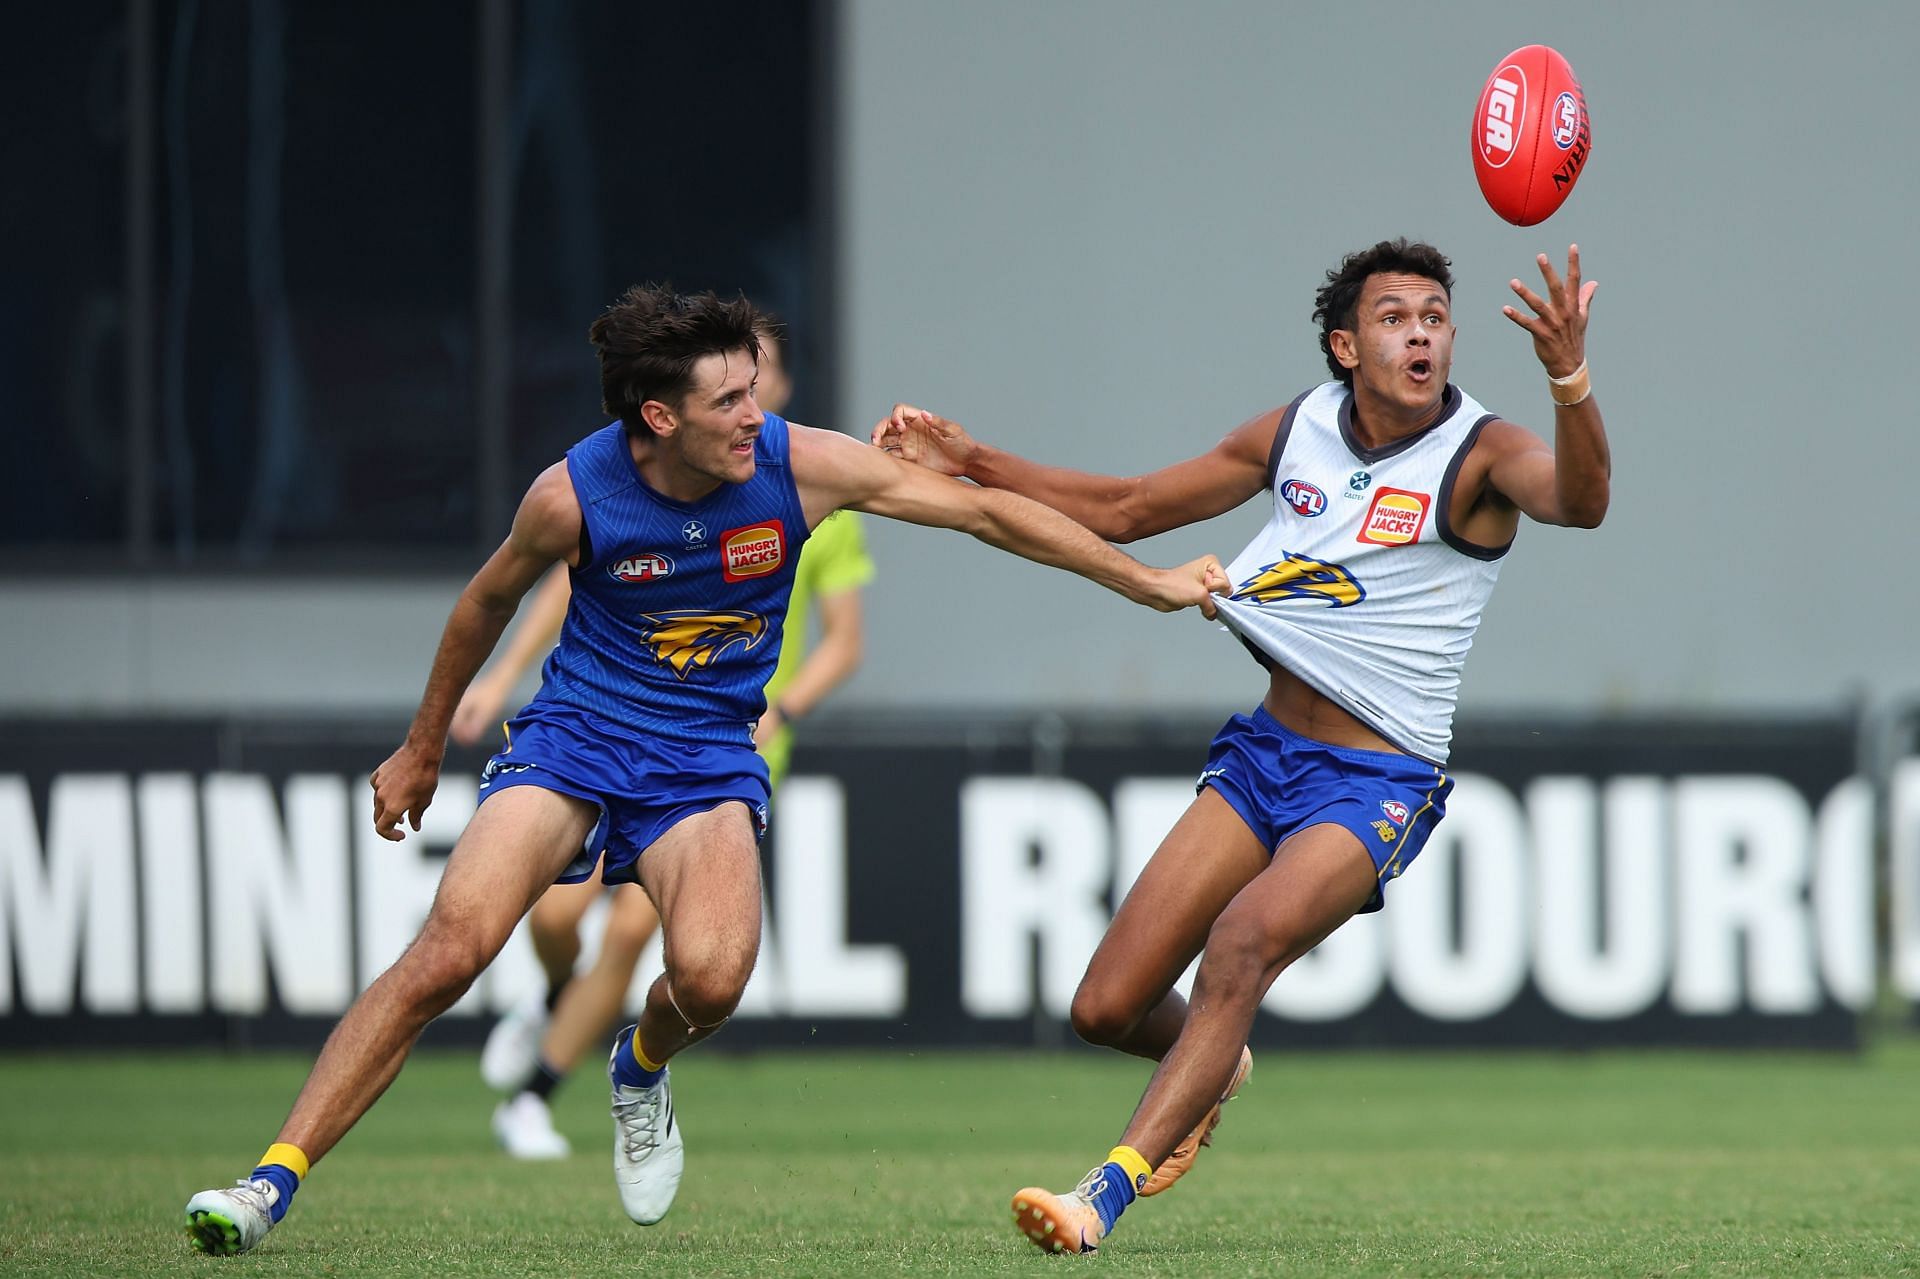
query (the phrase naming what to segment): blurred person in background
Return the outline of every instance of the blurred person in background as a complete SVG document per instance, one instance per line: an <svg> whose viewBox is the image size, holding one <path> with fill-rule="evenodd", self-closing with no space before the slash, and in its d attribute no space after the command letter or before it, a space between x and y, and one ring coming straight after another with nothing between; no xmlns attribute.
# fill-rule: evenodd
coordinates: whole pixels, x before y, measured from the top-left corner
<svg viewBox="0 0 1920 1279"><path fill-rule="evenodd" d="M1555 445L1485 410L1450 382L1453 339L1450 262L1432 246L1400 239L1348 255L1317 292L1315 316L1332 379L1237 428L1209 453L1131 480L1044 466L977 443L956 424L904 405L873 431L875 444L942 472L1042 500L1110 540L1128 542L1213 517L1271 490L1270 521L1227 570L1234 587L1217 612L1270 675L1267 695L1251 715L1234 716L1215 738L1193 802L1136 880L1093 956L1070 1010L1082 1038L1159 1062L1119 1143L1070 1193L1024 1188L1012 1200L1016 1228L1046 1251L1093 1252L1136 1196L1163 1192L1187 1171L1252 1068L1246 1041L1261 999L1280 972L1357 913L1382 909L1384 887L1415 858L1442 815L1453 780L1444 772L1461 667L1522 515L1547 525L1597 527L1610 501L1610 450L1588 374L1584 341L1594 283L1581 284L1577 245L1570 248L1564 281L1542 253L1543 295L1510 281L1532 316L1507 305L1502 313L1531 335L1554 401ZM1190 1004L1172 987L1197 954L1201 958Z"/></svg>
<svg viewBox="0 0 1920 1279"><path fill-rule="evenodd" d="M606 887L597 876L582 884L556 884L544 893L528 917L530 938L548 984L509 1011L494 1027L481 1054L481 1075L489 1087L509 1095L493 1112L492 1129L506 1152L521 1159L564 1158L570 1143L554 1126L548 1101L588 1047L615 1026L644 948L659 922L652 903L637 882ZM857 513L842 510L816 526L799 556L779 660L765 688L766 707L754 730L754 744L766 761L775 793L790 761L794 726L858 669L863 653L862 590L875 572ZM455 712L450 733L457 743L473 746L488 738L526 669L551 651L560 635L571 593L569 574L556 568L543 580L500 658L473 680ZM784 329L770 316L760 335L761 349L755 396L764 412L783 415L792 393ZM576 976L582 918L604 888L610 901L605 931L592 965ZM817 612L819 639L810 644L809 619Z"/></svg>
<svg viewBox="0 0 1920 1279"><path fill-rule="evenodd" d="M1075 572L1160 612L1199 606L1207 616L1226 575L1211 555L1170 570L1146 567L1057 512L1024 498L954 481L845 437L763 413L754 398L761 320L750 303L644 285L630 290L591 325L608 424L581 440L532 484L504 541L464 589L447 623L407 739L372 775L375 833L391 841L417 830L436 789L454 709L530 588L558 561L573 567L573 599L541 692L509 726L509 743L484 769L478 808L450 854L427 918L406 951L357 998L333 1030L273 1144L246 1178L189 1199L185 1226L195 1248L224 1255L251 1250L282 1219L311 1165L326 1155L392 1084L423 1028L464 994L550 883L586 881L600 865L603 882L640 882L662 920L665 970L650 986L639 1022L617 1036L610 1062L616 1190L630 1219L650 1226L670 1210L684 1167L684 1140L667 1073L671 1057L716 1032L737 1006L760 946L762 893L758 847L770 791L767 764L753 748L802 546L820 522L843 507L961 532L1022 557Z"/></svg>

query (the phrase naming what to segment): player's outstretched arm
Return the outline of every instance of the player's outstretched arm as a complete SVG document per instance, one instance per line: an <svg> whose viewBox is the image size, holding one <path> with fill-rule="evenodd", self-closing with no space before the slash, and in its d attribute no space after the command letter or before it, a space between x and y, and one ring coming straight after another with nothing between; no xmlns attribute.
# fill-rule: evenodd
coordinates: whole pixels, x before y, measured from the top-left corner
<svg viewBox="0 0 1920 1279"><path fill-rule="evenodd" d="M459 744L472 746L498 727L499 716L525 671L554 647L562 628L571 596L569 574L562 566L549 570L525 607L503 650L489 666L473 679L460 699L451 722L450 735Z"/></svg>
<svg viewBox="0 0 1920 1279"><path fill-rule="evenodd" d="M871 432L871 443L896 456L945 475L968 479L983 486L1018 493L1058 510L1107 540L1125 543L1203 520L1232 509L1265 488L1267 459L1283 410L1275 409L1243 424L1207 453L1139 477L1113 477L1043 465L975 441L959 424L910 405L900 404Z"/></svg>
<svg viewBox="0 0 1920 1279"><path fill-rule="evenodd" d="M815 523L835 509L850 508L926 526L951 528L1033 561L1073 571L1138 602L1165 612L1196 605L1212 617L1211 594L1229 588L1218 558L1209 555L1175 569L1155 569L1140 563L1057 511L1013 493L980 488L908 463L834 432L793 427L791 464L809 520Z"/></svg>
<svg viewBox="0 0 1920 1279"><path fill-rule="evenodd" d="M525 593L553 563L577 552L582 516L563 461L545 470L523 498L509 535L462 591L445 626L421 702L404 743L372 774L375 831L389 841L403 838L399 823L404 817L416 831L436 787L450 720L462 692L495 645Z"/></svg>
<svg viewBox="0 0 1920 1279"><path fill-rule="evenodd" d="M1611 464L1609 447L1598 404L1592 393L1584 340L1597 281L1582 282L1578 245L1569 247L1566 273L1563 279L1544 253L1536 259L1546 287L1539 295L1514 278L1509 286L1535 314L1527 315L1509 304L1502 313L1532 336L1534 348L1549 378L1549 393L1554 402L1555 440L1551 450L1535 435L1509 423L1492 423L1484 443L1495 451L1488 473L1489 486L1531 518L1542 523L1590 528L1599 526L1609 505Z"/></svg>

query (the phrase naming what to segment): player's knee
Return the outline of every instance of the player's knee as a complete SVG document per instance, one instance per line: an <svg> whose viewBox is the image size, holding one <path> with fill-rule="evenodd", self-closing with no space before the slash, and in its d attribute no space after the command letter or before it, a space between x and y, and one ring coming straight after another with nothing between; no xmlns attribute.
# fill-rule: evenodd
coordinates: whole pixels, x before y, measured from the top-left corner
<svg viewBox="0 0 1920 1279"><path fill-rule="evenodd" d="M1286 948L1284 939L1277 937L1260 921L1229 912L1217 920L1209 932L1201 963L1201 972L1236 985L1257 982L1264 973L1278 962Z"/></svg>
<svg viewBox="0 0 1920 1279"><path fill-rule="evenodd" d="M454 930L433 927L430 923L407 951L400 964L404 992L410 1002L434 1015L447 1009L470 988L491 957L469 937L462 937Z"/></svg>
<svg viewBox="0 0 1920 1279"><path fill-rule="evenodd" d="M683 1017L696 1027L715 1026L730 1017L741 1000L752 965L750 957L744 965L724 957L715 957L710 962L676 965L669 969L668 978L671 998Z"/></svg>
<svg viewBox="0 0 1920 1279"><path fill-rule="evenodd" d="M1075 993L1070 1009L1070 1021L1075 1032L1083 1041L1099 1046L1114 1046L1124 1041L1136 1029L1142 1013L1135 1003L1084 980Z"/></svg>

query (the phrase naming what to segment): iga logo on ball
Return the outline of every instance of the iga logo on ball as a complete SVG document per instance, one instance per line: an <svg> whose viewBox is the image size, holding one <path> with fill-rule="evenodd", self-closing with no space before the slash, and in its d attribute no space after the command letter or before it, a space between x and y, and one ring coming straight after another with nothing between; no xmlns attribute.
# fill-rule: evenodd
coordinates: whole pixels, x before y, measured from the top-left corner
<svg viewBox="0 0 1920 1279"><path fill-rule="evenodd" d="M1591 130L1583 91L1566 60L1549 46L1531 45L1514 51L1499 63L1486 80L1474 113L1472 140L1475 175L1483 195L1494 211L1509 222L1528 227L1544 220L1561 206L1577 181L1591 149Z"/></svg>

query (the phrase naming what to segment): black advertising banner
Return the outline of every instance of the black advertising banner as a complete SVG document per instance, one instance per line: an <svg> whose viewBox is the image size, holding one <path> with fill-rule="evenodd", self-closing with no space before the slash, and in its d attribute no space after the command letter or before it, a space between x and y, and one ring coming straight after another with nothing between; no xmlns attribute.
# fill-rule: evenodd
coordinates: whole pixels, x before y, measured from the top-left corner
<svg viewBox="0 0 1920 1279"><path fill-rule="evenodd" d="M1755 1044L1848 1047L1876 984L1876 812L1920 813L1920 769L1896 768L1887 810L1860 771L1851 719L1782 722L1550 721L1462 726L1448 815L1419 859L1388 890L1386 911L1354 920L1282 976L1266 998L1255 1042L1311 1046ZM48 720L0 722L0 1045L312 1044L418 929L446 854L475 808L479 755L453 755L423 831L397 846L373 836L366 776L399 739L398 724ZM716 1045L1065 1045L1072 991L1118 900L1190 799L1212 722L917 717L808 725L764 850L770 899L760 963L738 1016ZM538 982L527 940L518 935L470 995L429 1032L432 1042L477 1042L490 1020ZM1906 937L1896 908L1894 955L1920 948Z"/></svg>

